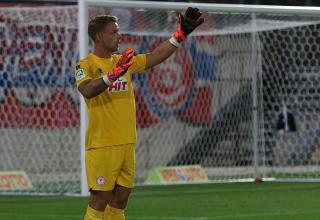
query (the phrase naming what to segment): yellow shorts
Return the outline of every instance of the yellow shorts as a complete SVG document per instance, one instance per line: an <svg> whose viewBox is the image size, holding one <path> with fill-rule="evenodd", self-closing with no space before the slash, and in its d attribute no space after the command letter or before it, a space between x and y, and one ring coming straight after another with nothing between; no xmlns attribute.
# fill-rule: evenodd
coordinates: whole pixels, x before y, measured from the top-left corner
<svg viewBox="0 0 320 220"><path fill-rule="evenodd" d="M129 144L125 145L120 145L86 150L85 155L87 177L89 190L110 191L114 189L115 185L120 185L129 188L133 188L134 184L135 166L135 150L134 144Z"/></svg>

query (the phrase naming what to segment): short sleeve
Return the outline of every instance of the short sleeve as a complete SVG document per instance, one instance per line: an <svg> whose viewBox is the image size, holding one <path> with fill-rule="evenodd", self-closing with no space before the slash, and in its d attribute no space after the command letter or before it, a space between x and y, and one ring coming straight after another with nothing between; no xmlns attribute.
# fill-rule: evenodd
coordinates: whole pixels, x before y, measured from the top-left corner
<svg viewBox="0 0 320 220"><path fill-rule="evenodd" d="M87 79L92 79L92 74L91 74L88 62L84 60L80 61L74 66L74 76L76 81L77 87L84 81L89 80Z"/></svg>

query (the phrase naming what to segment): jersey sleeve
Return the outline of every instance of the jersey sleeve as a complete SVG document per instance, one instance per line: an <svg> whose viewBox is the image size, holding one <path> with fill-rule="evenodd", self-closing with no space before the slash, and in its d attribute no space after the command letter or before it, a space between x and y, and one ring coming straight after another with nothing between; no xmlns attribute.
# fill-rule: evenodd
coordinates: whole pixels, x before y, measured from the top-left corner
<svg viewBox="0 0 320 220"><path fill-rule="evenodd" d="M81 61L79 61L74 67L74 76L76 81L77 87L83 82L89 79L92 79L92 73L90 71L89 63L87 61L83 60Z"/></svg>

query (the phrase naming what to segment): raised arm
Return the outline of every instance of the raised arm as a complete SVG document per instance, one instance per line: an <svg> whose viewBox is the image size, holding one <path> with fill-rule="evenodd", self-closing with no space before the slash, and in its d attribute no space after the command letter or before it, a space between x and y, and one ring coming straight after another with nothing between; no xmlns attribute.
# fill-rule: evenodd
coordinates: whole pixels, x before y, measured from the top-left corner
<svg viewBox="0 0 320 220"><path fill-rule="evenodd" d="M179 46L181 42L183 42L190 33L196 28L204 22L204 18L201 18L202 13L200 12L198 8L194 8L190 7L186 10L185 15L179 14L178 26L177 30L168 41L163 42L150 53L147 53L146 56L147 61L146 65L146 69L154 66L162 62L172 55Z"/></svg>
<svg viewBox="0 0 320 220"><path fill-rule="evenodd" d="M93 79L89 79L81 83L78 88L79 92L86 98L89 99L98 95L107 89L110 84L111 84L126 73L129 68L133 63L132 59L134 52L130 47L123 52L121 59L118 62L116 66L102 77L101 78Z"/></svg>

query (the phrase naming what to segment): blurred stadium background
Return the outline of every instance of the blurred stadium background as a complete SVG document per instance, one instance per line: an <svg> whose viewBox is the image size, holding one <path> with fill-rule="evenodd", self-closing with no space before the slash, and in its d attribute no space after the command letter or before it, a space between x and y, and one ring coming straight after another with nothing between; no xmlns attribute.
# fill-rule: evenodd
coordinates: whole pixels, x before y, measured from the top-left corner
<svg viewBox="0 0 320 220"><path fill-rule="evenodd" d="M142 76L133 76L137 106L138 141L137 146L137 185L141 186L134 195L127 219L251 219L257 217L268 219L320 219L320 214L316 207L317 200L313 197L319 194L320 168L320 86L319 82L320 76L320 17L311 9L310 13L278 12L215 12L205 13L206 23L190 37L171 59ZM0 1L0 16L0 177L0 219L81 219L80 206L84 210L86 198L75 198L70 213L58 214L49 210L38 215L34 212L23 214L33 207L26 208L22 200L29 199L37 206L41 202L60 204L70 197L24 197L20 195L81 195L80 102L73 77L73 63L79 59L78 1ZM119 17L120 28L123 35L121 50L129 46L139 53L147 52L159 42L168 38L176 28L176 12L184 9L169 10L91 6L89 10L89 18L97 14L113 14ZM145 181L151 169L157 167L178 167L185 165L201 165L208 176L208 183L251 182L256 178L286 182L255 185L205 184L174 187L147 187ZM205 3L320 6L318 1L235 1L188 1L192 3ZM194 214L175 204L177 198L199 204L195 209L206 207L206 211ZM151 203L155 198L159 199L158 207L169 205L166 216L155 206L143 217L139 214L145 204ZM260 192L246 205L255 207L256 213L249 209L235 211L235 215L229 214L233 207L237 207L254 192ZM278 200L277 195L283 189L286 200ZM261 196L265 198L264 205L254 203ZM298 197L302 200L300 206L290 202ZM166 1L171 4L175 2L183 7L184 1ZM219 202L227 207L223 213L219 207ZM279 203L289 203L288 207L274 206ZM180 213L169 212L170 208L178 211ZM238 198L231 203L232 195ZM181 180L185 180L186 176L180 175ZM168 203L167 198L172 198L172 203ZM214 197L223 191L219 198ZM161 5L165 1L156 1ZM184 192L184 198L179 197Z"/></svg>

